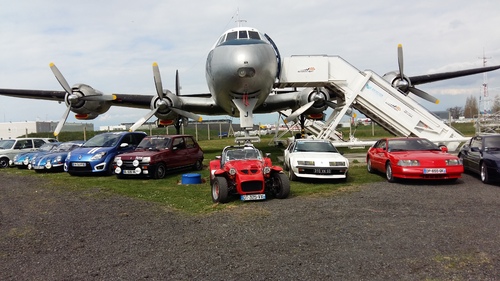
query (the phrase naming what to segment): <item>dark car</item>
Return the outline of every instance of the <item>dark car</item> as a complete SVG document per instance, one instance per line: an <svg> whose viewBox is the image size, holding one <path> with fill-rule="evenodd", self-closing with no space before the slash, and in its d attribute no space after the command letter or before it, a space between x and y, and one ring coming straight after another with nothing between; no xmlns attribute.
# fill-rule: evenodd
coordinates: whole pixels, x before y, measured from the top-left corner
<svg viewBox="0 0 500 281"><path fill-rule="evenodd" d="M473 137L466 143L462 147L459 152L458 157L463 161L464 170L480 175L480 178L483 183L499 182L500 178L500 134L495 134L493 135L478 135Z"/></svg>
<svg viewBox="0 0 500 281"><path fill-rule="evenodd" d="M284 173L282 168L278 166L273 166L268 154L264 156L261 151L253 146L248 144L244 146L228 146L223 149L222 154L215 159L210 161L210 179L213 203L225 203L229 201L232 196L238 195L242 201L255 200L262 200L266 199L266 194L270 194L279 199L283 199L288 197L290 190L290 183L288 178Z"/></svg>
<svg viewBox="0 0 500 281"><path fill-rule="evenodd" d="M133 152L121 154L115 157L114 162L114 171L118 178L129 177L151 177L155 179L160 179L165 177L167 171L172 169L189 168L196 170L202 170L204 155L202 150L193 137L188 135L154 135L145 137Z"/></svg>
<svg viewBox="0 0 500 281"><path fill-rule="evenodd" d="M144 132L110 132L97 135L90 139L80 147L68 153L63 169L71 175L82 175L86 174L107 175L112 175L113 171L112 163L116 155L134 150L146 135Z"/></svg>

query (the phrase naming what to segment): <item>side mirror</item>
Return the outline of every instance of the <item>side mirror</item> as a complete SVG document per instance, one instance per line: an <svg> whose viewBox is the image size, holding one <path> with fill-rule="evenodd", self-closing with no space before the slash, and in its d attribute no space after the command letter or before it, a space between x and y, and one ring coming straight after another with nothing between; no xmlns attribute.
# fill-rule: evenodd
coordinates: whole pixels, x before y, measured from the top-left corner
<svg viewBox="0 0 500 281"><path fill-rule="evenodd" d="M220 160L222 157L219 155L215 156L216 159Z"/></svg>
<svg viewBox="0 0 500 281"><path fill-rule="evenodd" d="M470 147L470 150L473 152L480 152L480 151L479 147Z"/></svg>
<svg viewBox="0 0 500 281"><path fill-rule="evenodd" d="M265 157L268 157L268 159L271 155L271 153L265 153Z"/></svg>
<svg viewBox="0 0 500 281"><path fill-rule="evenodd" d="M440 148L442 152L448 152L448 148L444 145L442 145L438 147Z"/></svg>
<svg viewBox="0 0 500 281"><path fill-rule="evenodd" d="M129 144L127 143L121 143L120 146L120 148L124 148L129 146Z"/></svg>

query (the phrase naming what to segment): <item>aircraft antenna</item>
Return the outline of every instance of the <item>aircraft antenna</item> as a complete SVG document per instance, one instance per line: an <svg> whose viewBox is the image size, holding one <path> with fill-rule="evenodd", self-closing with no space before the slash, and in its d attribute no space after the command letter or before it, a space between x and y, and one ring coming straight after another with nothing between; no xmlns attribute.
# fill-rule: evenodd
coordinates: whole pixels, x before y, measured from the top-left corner
<svg viewBox="0 0 500 281"><path fill-rule="evenodd" d="M235 22L237 23L237 27L241 27L241 23L246 22L248 21L244 20L241 20L239 17L239 7L236 12L236 20Z"/></svg>

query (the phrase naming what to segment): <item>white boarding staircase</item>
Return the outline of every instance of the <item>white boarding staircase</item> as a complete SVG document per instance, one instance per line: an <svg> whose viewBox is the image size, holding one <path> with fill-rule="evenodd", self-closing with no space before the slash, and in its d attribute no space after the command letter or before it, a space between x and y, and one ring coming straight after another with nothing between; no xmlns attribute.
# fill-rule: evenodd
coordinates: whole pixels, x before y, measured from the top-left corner
<svg viewBox="0 0 500 281"><path fill-rule="evenodd" d="M339 56L294 56L284 58L279 83L281 87L324 87L334 94L338 105L326 121L324 126L316 134L316 138L328 139L335 134L335 129L350 107L354 108L396 136L408 137L412 136L423 137L435 142L439 142L447 145L450 151L456 150L462 141L466 141L466 138L411 98L394 88L384 79L370 70L360 71Z"/></svg>

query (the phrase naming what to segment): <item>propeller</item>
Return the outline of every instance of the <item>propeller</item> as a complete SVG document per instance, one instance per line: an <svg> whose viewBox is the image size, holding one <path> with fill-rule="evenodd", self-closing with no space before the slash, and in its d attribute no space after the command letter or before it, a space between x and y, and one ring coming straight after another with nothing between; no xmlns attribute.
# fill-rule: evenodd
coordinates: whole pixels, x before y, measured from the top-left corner
<svg viewBox="0 0 500 281"><path fill-rule="evenodd" d="M398 44L398 49L397 47L399 73L396 77L397 80L394 81L393 86L397 88L404 93L410 92L419 97L433 103L438 104L439 100L431 95L419 89L414 87L411 83L410 79L406 76L404 74L403 70L404 66L403 59L403 49L401 44Z"/></svg>
<svg viewBox="0 0 500 281"><path fill-rule="evenodd" d="M176 108L169 104L163 91L162 81L158 65L155 61L152 66L153 68L154 81L157 95L159 99L156 103L156 107L149 112L130 127L129 131L134 131L141 126L155 114L160 109L164 109L168 108L173 111L180 115L194 120L201 121L202 117L193 113L189 112ZM178 71L176 71L176 83L175 87L176 91L176 96L178 96L180 88L179 84L179 80Z"/></svg>
<svg viewBox="0 0 500 281"><path fill-rule="evenodd" d="M284 120L285 124L295 119L306 111L316 102L321 100L329 106L329 107L333 108L337 107L335 103L325 99L324 95L319 94L319 89L316 89L316 93L311 97L311 101L297 109L286 118Z"/></svg>
<svg viewBox="0 0 500 281"><path fill-rule="evenodd" d="M64 125L71 110L71 107L77 104L80 100L91 101L111 101L116 99L116 95L102 95L82 96L75 94L67 81L59 70L52 61L49 65L58 82L66 92L67 94L66 98L67 102L67 108L58 123L54 132L54 136L58 136Z"/></svg>

